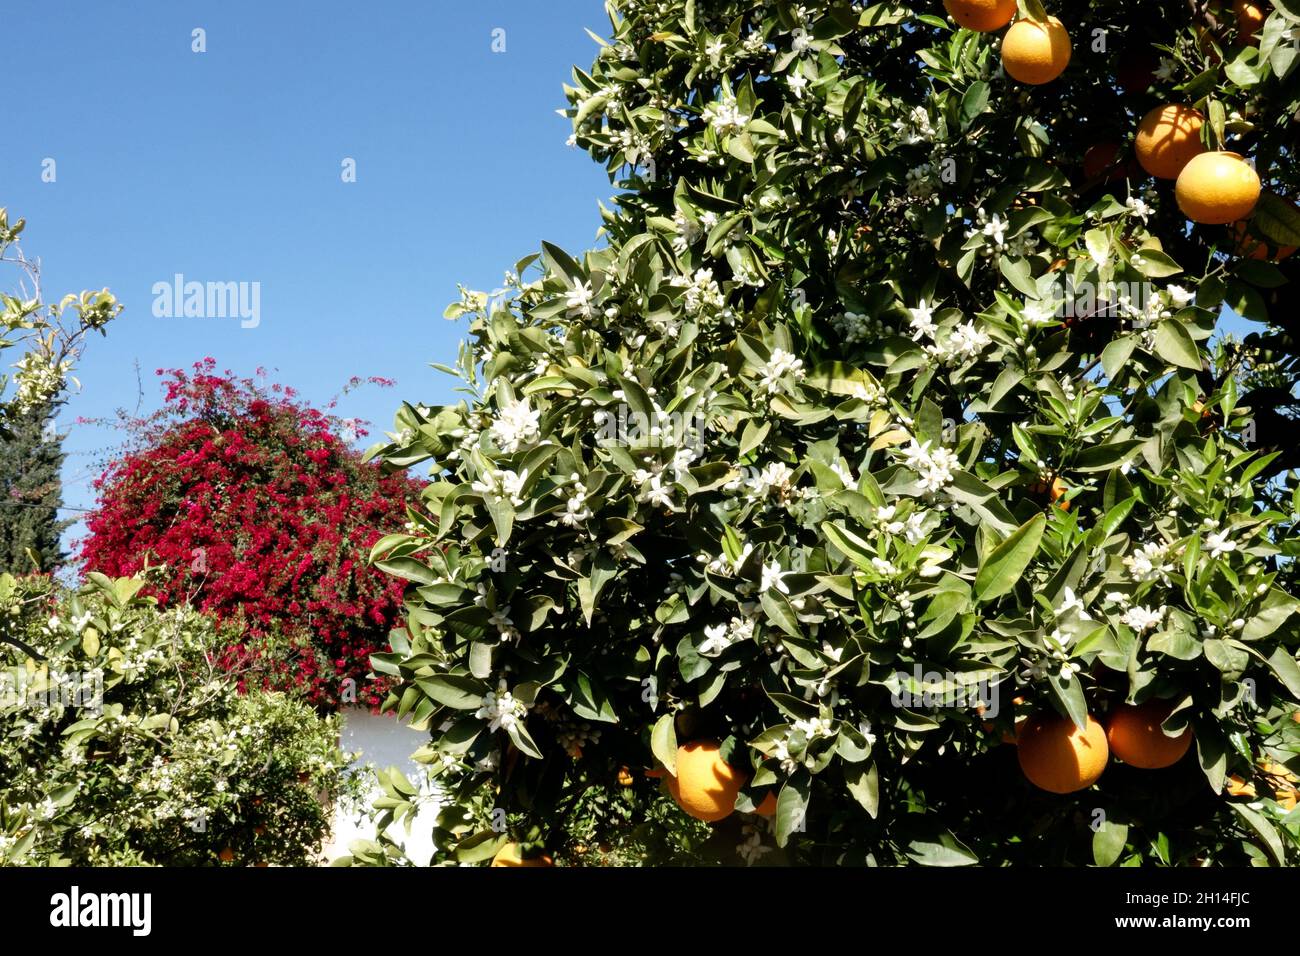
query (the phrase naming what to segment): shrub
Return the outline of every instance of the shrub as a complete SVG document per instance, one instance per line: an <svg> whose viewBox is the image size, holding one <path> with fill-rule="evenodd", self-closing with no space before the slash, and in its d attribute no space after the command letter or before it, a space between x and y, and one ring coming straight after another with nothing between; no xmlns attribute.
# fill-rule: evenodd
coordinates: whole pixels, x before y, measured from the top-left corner
<svg viewBox="0 0 1300 956"><path fill-rule="evenodd" d="M385 531L400 529L406 505L417 497L418 485L402 476L383 476L375 466L366 464L338 437L341 422L296 400L294 390L215 373L213 360L205 359L190 374L175 370L167 374L166 407L156 416L133 424L140 444L112 464L96 485L100 501L87 521L88 534L81 551L87 569L113 576L134 575L151 566L167 565L168 574L150 578L148 591L166 605L186 601L223 621L234 620L253 642L273 634L308 645L285 680L324 705L361 700L376 705L383 688L368 685L369 654L383 648L401 610L401 587L365 563L366 549ZM225 660L234 665L248 657L248 642L241 637Z"/></svg>
<svg viewBox="0 0 1300 956"><path fill-rule="evenodd" d="M378 543L374 556L408 581L409 632L375 667L401 681L389 703L432 728L423 758L442 775L452 804L442 815L448 859L484 861L506 839L559 846L574 795L628 766L676 772L678 743L711 740L746 781L718 835L752 859L747 826L792 863L1284 864L1300 852L1295 800L1300 627L1293 585L1298 485L1253 416L1293 404L1296 267L1235 254L1231 230L1187 223L1171 182L1125 173L1131 131L1154 104L1187 101L1205 115L1204 146L1249 152L1267 190L1247 228L1276 246L1300 244L1300 217L1282 198L1300 189L1291 119L1300 105L1293 5L1275 4L1256 41L1186 5L1054 4L1076 48L1062 77L1031 89L998 71L998 36L953 29L937 3L616 1L612 39L568 92L575 137L625 189L603 219L608 246L576 258L551 245L520 263L502 294L467 292L447 313L470 320L458 371L473 400L432 410L406 404L379 455L395 467L430 461L429 520ZM1094 758L1110 713L1164 698L1169 736L1192 728L1192 756L1157 771ZM1061 715L1090 736L1059 724L1030 762L1062 795L1035 788L1018 767L1013 726L1030 714ZM1243 404L1241 383L1271 363L1273 349L1283 402ZM1216 325L1226 301L1269 333L1243 345ZM1081 169L1089 146L1113 138L1117 163L1092 175ZM1087 773L1070 772L1071 748L1091 749ZM777 792L772 825L750 811Z"/></svg>
<svg viewBox="0 0 1300 956"><path fill-rule="evenodd" d="M211 619L183 605L160 610L137 579L111 580L96 574L82 592L64 592L47 578L0 576L0 840L0 862L34 865L117 865L306 864L314 861L329 827L329 805L347 788L346 757L338 749L338 717L320 718L308 704L281 693L238 689L238 676L216 665L225 637Z"/></svg>

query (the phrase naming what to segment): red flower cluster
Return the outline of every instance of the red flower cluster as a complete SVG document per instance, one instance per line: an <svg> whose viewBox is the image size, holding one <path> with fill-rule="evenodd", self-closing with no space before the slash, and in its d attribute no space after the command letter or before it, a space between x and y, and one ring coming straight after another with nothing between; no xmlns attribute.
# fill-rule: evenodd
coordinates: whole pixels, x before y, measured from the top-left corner
<svg viewBox="0 0 1300 956"><path fill-rule="evenodd" d="M295 400L293 390L276 386L268 391L252 381L214 373L214 360L205 358L192 373L167 371L166 407L158 415L136 424L141 446L114 462L95 484L100 496L82 550L86 570L122 577L165 563L166 573L151 577L151 590L164 604L188 600L222 620L236 620L250 639L276 634L309 639L316 653L299 656L289 678L317 704L336 705L342 698L345 678L356 680L356 701L378 706L384 687L366 680L370 654L387 649L387 636L401 614L403 583L368 566L367 550L381 534L402 529L407 504L418 500L420 485L402 475L382 475L335 434L340 422ZM228 664L246 663L254 640L228 650Z"/></svg>

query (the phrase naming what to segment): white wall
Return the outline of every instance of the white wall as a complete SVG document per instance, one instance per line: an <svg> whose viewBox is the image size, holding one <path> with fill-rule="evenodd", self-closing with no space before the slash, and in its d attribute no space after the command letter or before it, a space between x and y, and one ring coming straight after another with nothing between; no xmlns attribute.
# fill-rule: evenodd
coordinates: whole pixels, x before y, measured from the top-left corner
<svg viewBox="0 0 1300 956"><path fill-rule="evenodd" d="M431 830L438 809L435 795L428 785L425 768L410 759L411 754L430 739L426 731L414 731L390 715L374 715L363 707L344 708L340 746L346 752L359 752L353 766L369 764L378 769L396 766L426 795L426 800L417 814L408 835L400 824L390 827L388 833L397 842L404 845L408 856L418 865L427 865L433 850ZM332 834L324 849L326 860L332 860L345 853L353 839L374 839L375 831L365 814L352 807L339 806L335 810ZM364 802L367 807L379 793L377 788Z"/></svg>

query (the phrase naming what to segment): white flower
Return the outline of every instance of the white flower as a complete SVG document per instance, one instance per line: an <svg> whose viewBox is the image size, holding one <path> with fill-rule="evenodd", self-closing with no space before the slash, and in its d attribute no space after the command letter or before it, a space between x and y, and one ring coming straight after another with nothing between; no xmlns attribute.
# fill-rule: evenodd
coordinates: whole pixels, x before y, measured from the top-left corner
<svg viewBox="0 0 1300 956"><path fill-rule="evenodd" d="M770 394L789 391L784 380L787 375L798 381L804 379L803 361L778 346L773 351L767 363L760 367L760 387Z"/></svg>
<svg viewBox="0 0 1300 956"><path fill-rule="evenodd" d="M1205 544L1211 558L1216 558L1236 550L1237 544L1228 538L1226 533L1215 531L1207 535L1205 539Z"/></svg>
<svg viewBox="0 0 1300 956"><path fill-rule="evenodd" d="M709 104L704 110L702 116L705 122L709 123L718 134L723 135L743 130L750 120L749 116L740 112L736 100L732 97L725 97L721 101Z"/></svg>
<svg viewBox="0 0 1300 956"><path fill-rule="evenodd" d="M496 628L501 636L508 639L517 635L518 633L514 626L514 622L508 613L509 609L509 608L494 610L487 623Z"/></svg>
<svg viewBox="0 0 1300 956"><path fill-rule="evenodd" d="M794 472L790 467L781 462L774 462L769 464L746 482L752 497L757 498L764 498L775 491L781 497L788 495L790 488L790 482Z"/></svg>
<svg viewBox="0 0 1300 956"><path fill-rule="evenodd" d="M784 573L777 562L773 561L763 566L760 585L760 592L765 592L774 588L782 594L789 594L788 586L782 580Z"/></svg>
<svg viewBox="0 0 1300 956"><path fill-rule="evenodd" d="M1192 302L1195 297L1195 292L1186 290L1182 286L1175 284L1170 284L1165 290L1169 297L1174 307L1180 309Z"/></svg>
<svg viewBox="0 0 1300 956"><path fill-rule="evenodd" d="M737 845L737 853L747 865L751 865L764 855L772 851L772 847L763 844L763 831L755 824L746 824L741 827L742 842Z"/></svg>
<svg viewBox="0 0 1300 956"><path fill-rule="evenodd" d="M924 444L919 444L913 438L908 447L901 450L907 466L918 474L923 492L929 493L940 490L952 480L953 469L957 467L958 461L955 454L940 446L933 451L929 450L931 442L927 440Z"/></svg>
<svg viewBox="0 0 1300 956"><path fill-rule="evenodd" d="M1035 326L1051 323L1055 319L1058 303L1053 301L1033 300L1035 301L1027 301L1021 310L1022 318L1028 325Z"/></svg>
<svg viewBox="0 0 1300 956"><path fill-rule="evenodd" d="M644 489L640 496L640 500L650 503L653 507L661 507L672 508L672 491L671 486L665 486L660 475L656 474L650 477L648 488Z"/></svg>
<svg viewBox="0 0 1300 956"><path fill-rule="evenodd" d="M793 721L792 730L803 732L807 739L812 740L818 737L827 737L834 736L838 733L831 719L819 718L800 719Z"/></svg>
<svg viewBox="0 0 1300 956"><path fill-rule="evenodd" d="M500 407L497 415L489 429L490 437L500 450L505 453L512 453L536 441L540 436L539 426L540 410L531 408L527 399L510 402Z"/></svg>
<svg viewBox="0 0 1300 956"><path fill-rule="evenodd" d="M1138 582L1158 580L1168 583L1168 576L1173 567L1166 559L1169 548L1168 544L1161 542L1147 542L1142 547L1123 559L1124 564L1133 580Z"/></svg>
<svg viewBox="0 0 1300 956"><path fill-rule="evenodd" d="M1006 244L1005 237L1005 233L1009 223L1001 218L1000 215L995 213L991 219L984 226L983 231L984 235L991 237L997 247L1002 247Z"/></svg>
<svg viewBox="0 0 1300 956"><path fill-rule="evenodd" d="M703 230L698 222L685 216L680 210L674 214L674 223L677 234L673 241L673 247L675 252L683 253L703 236Z"/></svg>
<svg viewBox="0 0 1300 956"><path fill-rule="evenodd" d="M500 470L492 469L486 478L473 482L470 488L475 492L498 501L508 497L515 506L524 504L520 493L528 475L527 469L518 474L512 470Z"/></svg>
<svg viewBox="0 0 1300 956"><path fill-rule="evenodd" d="M796 100L802 99L806 87L808 82L807 78L798 72L793 72L787 79L787 84Z"/></svg>
<svg viewBox="0 0 1300 956"><path fill-rule="evenodd" d="M1152 213L1151 207L1140 198L1136 196L1129 196L1126 200L1125 204L1133 213L1145 222Z"/></svg>
<svg viewBox="0 0 1300 956"><path fill-rule="evenodd" d="M897 574L897 568L888 560L878 557L872 557L871 562L872 566L878 573L884 577L891 577Z"/></svg>
<svg viewBox="0 0 1300 956"><path fill-rule="evenodd" d="M791 34L791 50L797 54L801 54L809 50L812 44L812 38L804 27L796 27Z"/></svg>
<svg viewBox="0 0 1300 956"><path fill-rule="evenodd" d="M686 290L683 302L686 312L692 315L697 315L708 309L722 309L725 305L725 299L711 269L698 269L691 278L679 277L673 281L675 285L685 286ZM701 225L705 224L705 217L701 216Z"/></svg>
<svg viewBox="0 0 1300 956"><path fill-rule="evenodd" d="M938 359L949 364L976 358L991 342L990 336L978 328L973 321L968 321L950 331L944 342L930 346L927 350Z"/></svg>
<svg viewBox="0 0 1300 956"><path fill-rule="evenodd" d="M593 317L592 302L593 292L589 283L584 281L577 284L566 296L567 316L589 319Z"/></svg>
<svg viewBox="0 0 1300 956"><path fill-rule="evenodd" d="M1072 610L1077 610L1080 620L1092 620L1088 614L1084 604L1071 587L1067 586L1064 590L1061 603L1054 610L1055 617L1060 618Z"/></svg>
<svg viewBox="0 0 1300 956"><path fill-rule="evenodd" d="M702 657L714 657L722 653L730 644L727 635L728 627L724 624L705 626L706 641L700 645L698 652Z"/></svg>
<svg viewBox="0 0 1300 956"><path fill-rule="evenodd" d="M922 336L933 337L937 329L933 319L934 306L927 304L926 300L922 299L917 307L907 309L911 316L910 321L913 331L913 340L919 340Z"/></svg>
<svg viewBox="0 0 1300 956"><path fill-rule="evenodd" d="M1154 72L1154 76L1161 81L1168 81L1174 75L1176 63L1173 59L1165 57L1161 57L1158 65Z"/></svg>
<svg viewBox="0 0 1300 956"><path fill-rule="evenodd" d="M754 621L741 617L733 617L728 623L706 626L704 630L706 639L697 652L702 656L715 657L732 645L753 638Z"/></svg>
<svg viewBox="0 0 1300 956"><path fill-rule="evenodd" d="M906 520L903 530L904 537L908 544L917 544L925 537L925 533L922 527L925 519L924 513L918 510L913 512Z"/></svg>
<svg viewBox="0 0 1300 956"><path fill-rule="evenodd" d="M1129 608L1121 618L1122 623L1141 633L1155 628L1162 622L1167 608L1163 606L1155 610L1139 605Z"/></svg>
<svg viewBox="0 0 1300 956"><path fill-rule="evenodd" d="M772 756L776 758L782 771L787 774L795 772L800 766L799 761L790 754L787 740L777 740L774 745Z"/></svg>
<svg viewBox="0 0 1300 956"><path fill-rule="evenodd" d="M492 732L503 728L508 730L519 723L526 717L529 707L514 697L508 690L505 681L501 680L496 691L491 691L483 697L481 705L475 716L489 721L489 728Z"/></svg>
<svg viewBox="0 0 1300 956"><path fill-rule="evenodd" d="M561 522L570 527L577 527L583 522L592 517L592 511L585 506L585 498L579 493L568 499L566 509L561 516Z"/></svg>
<svg viewBox="0 0 1300 956"><path fill-rule="evenodd" d="M1072 643L1072 639L1069 635L1063 634L1059 628L1054 630L1045 639L1045 643L1049 652L1054 656L1060 658L1068 657L1070 644Z"/></svg>

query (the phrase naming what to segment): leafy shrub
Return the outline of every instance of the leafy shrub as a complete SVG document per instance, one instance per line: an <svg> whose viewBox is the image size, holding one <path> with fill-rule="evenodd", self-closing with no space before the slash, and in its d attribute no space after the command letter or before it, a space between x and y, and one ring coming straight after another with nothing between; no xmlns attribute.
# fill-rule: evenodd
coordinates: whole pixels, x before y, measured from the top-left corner
<svg viewBox="0 0 1300 956"><path fill-rule="evenodd" d="M329 805L347 789L346 758L338 749L338 717L320 718L308 704L279 692L238 691L238 676L216 665L224 638L210 618L182 605L160 611L135 579L110 580L96 574L80 593L65 593L47 579L0 577L0 862L34 865L111 865L302 864L314 862L329 825Z"/></svg>
<svg viewBox="0 0 1300 956"><path fill-rule="evenodd" d="M720 832L746 854L758 800L780 792L766 844L807 863L1282 863L1300 852L1300 814L1294 812L1300 629L1294 585L1296 477L1251 421L1287 403L1243 405L1241 383L1270 364L1293 405L1296 266L1235 255L1229 229L1187 225L1170 182L1082 172L1087 147L1114 138L1121 170L1136 123L1155 104L1185 100L1202 109L1206 144L1249 151L1270 193L1249 225L1276 245L1300 245L1297 218L1281 198L1300 190L1291 118L1300 106L1294 5L1275 4L1255 43L1226 20L1198 22L1193 4L1137 5L1110 0L1054 6L1075 39L1074 63L1054 84L1026 88L998 71L998 36L954 29L938 4L628 0L612 3L614 36L568 92L575 142L607 165L621 193L603 220L608 246L574 258L550 244L520 263L497 295L466 291L447 314L470 321L457 372L473 399L444 407L402 406L392 438L374 451L394 468L430 461L429 517L377 544L373 556L408 581L409 632L375 667L400 681L389 705L428 724L434 739L421 755L446 781L445 850L455 860L485 860L505 839L564 844L565 806L595 778L611 786L620 766L674 768L678 742L713 738L748 781ZM1163 771L1111 762L1096 785L1062 797L1030 786L1002 737L1031 712L1106 718L1123 703L1167 698L1172 732L1191 727L1194 755ZM1270 333L1243 345L1216 328L1225 300ZM1090 305L1059 301L1065 279L1101 292ZM969 692L982 687L1002 703L982 716Z"/></svg>
<svg viewBox="0 0 1300 956"><path fill-rule="evenodd" d="M186 601L223 621L236 619L241 633L255 641L273 634L308 645L282 683L298 687L317 703L379 702L383 688L368 685L369 654L386 647L387 633L400 615L401 587L365 563L366 549L385 531L401 527L405 506L417 497L418 485L402 476L384 476L352 451L337 434L342 423L296 400L294 390L215 373L214 360L205 359L192 372L167 373L166 406L157 416L134 424L141 444L113 463L97 483L99 503L88 519L82 554L87 569L113 576L134 575L151 566L166 565L169 573L150 579L149 592L166 605ZM249 650L243 638L226 659L229 664L243 662Z"/></svg>

